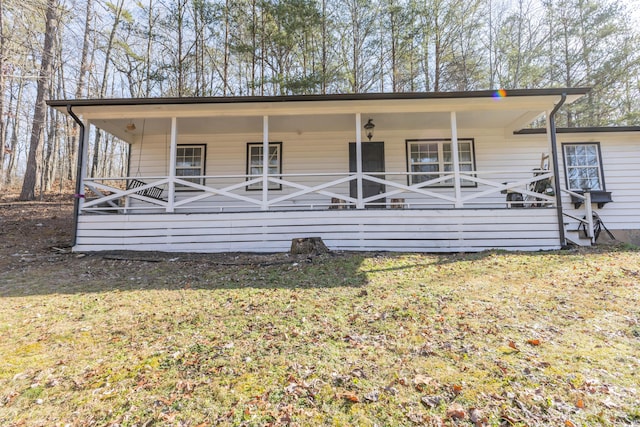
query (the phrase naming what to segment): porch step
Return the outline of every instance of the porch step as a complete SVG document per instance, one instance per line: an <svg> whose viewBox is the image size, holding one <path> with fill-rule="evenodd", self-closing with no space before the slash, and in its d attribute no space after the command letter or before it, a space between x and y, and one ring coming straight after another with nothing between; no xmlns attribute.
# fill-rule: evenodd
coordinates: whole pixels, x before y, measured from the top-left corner
<svg viewBox="0 0 640 427"><path fill-rule="evenodd" d="M575 230L565 230L565 236L568 241L578 246L591 246L591 240L584 236L584 232Z"/></svg>

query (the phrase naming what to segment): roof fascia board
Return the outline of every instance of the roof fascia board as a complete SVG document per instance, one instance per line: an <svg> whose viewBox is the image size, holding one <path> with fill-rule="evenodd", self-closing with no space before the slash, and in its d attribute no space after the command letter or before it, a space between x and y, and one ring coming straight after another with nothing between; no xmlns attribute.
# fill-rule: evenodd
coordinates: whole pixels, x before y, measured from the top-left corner
<svg viewBox="0 0 640 427"><path fill-rule="evenodd" d="M102 99L52 100L46 102L52 107L66 107L66 105L78 106L112 105L116 106L135 105L170 105L193 104L226 104L264 102L272 103L289 102L334 101L370 101L374 100L451 99L494 98L497 92L493 90L485 90L483 91L434 92L381 93L342 94L320 95L299 95L277 96L203 97L162 98L136 98ZM515 89L506 91L506 97L560 96L562 94L582 96L589 92L590 88L580 88Z"/></svg>
<svg viewBox="0 0 640 427"><path fill-rule="evenodd" d="M391 111L399 113L420 113L482 110L506 110L521 109L525 111L546 111L556 100L556 96L548 96L525 97L525 96L496 99L492 98L458 98L388 99L341 101L320 101L312 103L299 101L281 102L222 103L149 104L139 104L133 103L120 105L106 104L90 104L76 105L74 109L88 119L109 119L138 117L153 118L178 117L230 117L234 116L291 115L352 114L360 112L371 114L387 113ZM571 101L577 99L579 95L573 95ZM522 127L525 123L521 124L512 128Z"/></svg>
<svg viewBox="0 0 640 427"><path fill-rule="evenodd" d="M640 132L640 126L619 126L615 127L591 127L569 128L560 128L556 129L556 133L570 134L571 133L611 133L634 132ZM514 135L537 135L546 133L546 128L533 128L531 129L521 129L513 132Z"/></svg>

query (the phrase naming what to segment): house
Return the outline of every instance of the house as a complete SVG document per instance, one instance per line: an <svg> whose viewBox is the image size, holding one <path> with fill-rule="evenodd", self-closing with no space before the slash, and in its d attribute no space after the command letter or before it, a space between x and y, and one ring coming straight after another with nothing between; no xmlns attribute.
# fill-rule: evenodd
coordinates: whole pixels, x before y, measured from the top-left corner
<svg viewBox="0 0 640 427"><path fill-rule="evenodd" d="M555 114L562 106L574 102L589 91L583 88L439 93L356 94L258 97L55 100L47 104L72 116L81 126L74 251L139 250L206 252L287 252L294 237L321 237L329 249L437 252L478 251L494 248L509 250L549 250L563 248L568 241L589 245L595 241L593 230L603 223L618 239L639 242L640 128L555 129ZM89 136L95 126L130 144L128 176L93 177L87 175ZM532 129L532 124L546 123L543 129Z"/></svg>

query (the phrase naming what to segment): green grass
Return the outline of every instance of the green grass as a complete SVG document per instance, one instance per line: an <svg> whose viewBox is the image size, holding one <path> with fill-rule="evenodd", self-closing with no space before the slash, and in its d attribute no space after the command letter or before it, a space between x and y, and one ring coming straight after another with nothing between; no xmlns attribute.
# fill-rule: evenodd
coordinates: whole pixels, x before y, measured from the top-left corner
<svg viewBox="0 0 640 427"><path fill-rule="evenodd" d="M311 263L282 256L264 258L271 262L223 263L214 257L185 257L153 263L111 260L98 256L71 258L63 266L47 265L0 274L0 341L0 426L167 425L306 426L447 425L632 425L639 422L640 376L640 252L627 247L605 251L522 254L490 252L468 255L356 254L315 257Z"/></svg>

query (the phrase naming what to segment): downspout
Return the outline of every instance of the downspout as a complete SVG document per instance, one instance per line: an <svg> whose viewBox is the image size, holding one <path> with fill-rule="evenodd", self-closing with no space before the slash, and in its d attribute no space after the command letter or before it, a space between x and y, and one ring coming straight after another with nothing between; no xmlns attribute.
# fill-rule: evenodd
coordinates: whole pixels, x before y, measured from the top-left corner
<svg viewBox="0 0 640 427"><path fill-rule="evenodd" d="M559 236L561 249L566 246L566 241L564 223L564 218L562 204L562 195L560 189L559 167L558 156L556 132L555 116L558 110L562 107L566 100L566 93L562 93L561 98L549 115L549 127L554 175L554 182L556 201L556 207L557 219L559 227Z"/></svg>
<svg viewBox="0 0 640 427"><path fill-rule="evenodd" d="M84 144L85 128L84 124L72 110L72 106L68 103L67 108L67 112L74 120L78 125L80 129L79 136L79 142L77 163L76 170L76 186L75 191L73 216L74 218L74 225L72 235L72 247L76 246L80 198L82 197L82 179L81 179L84 148Z"/></svg>

